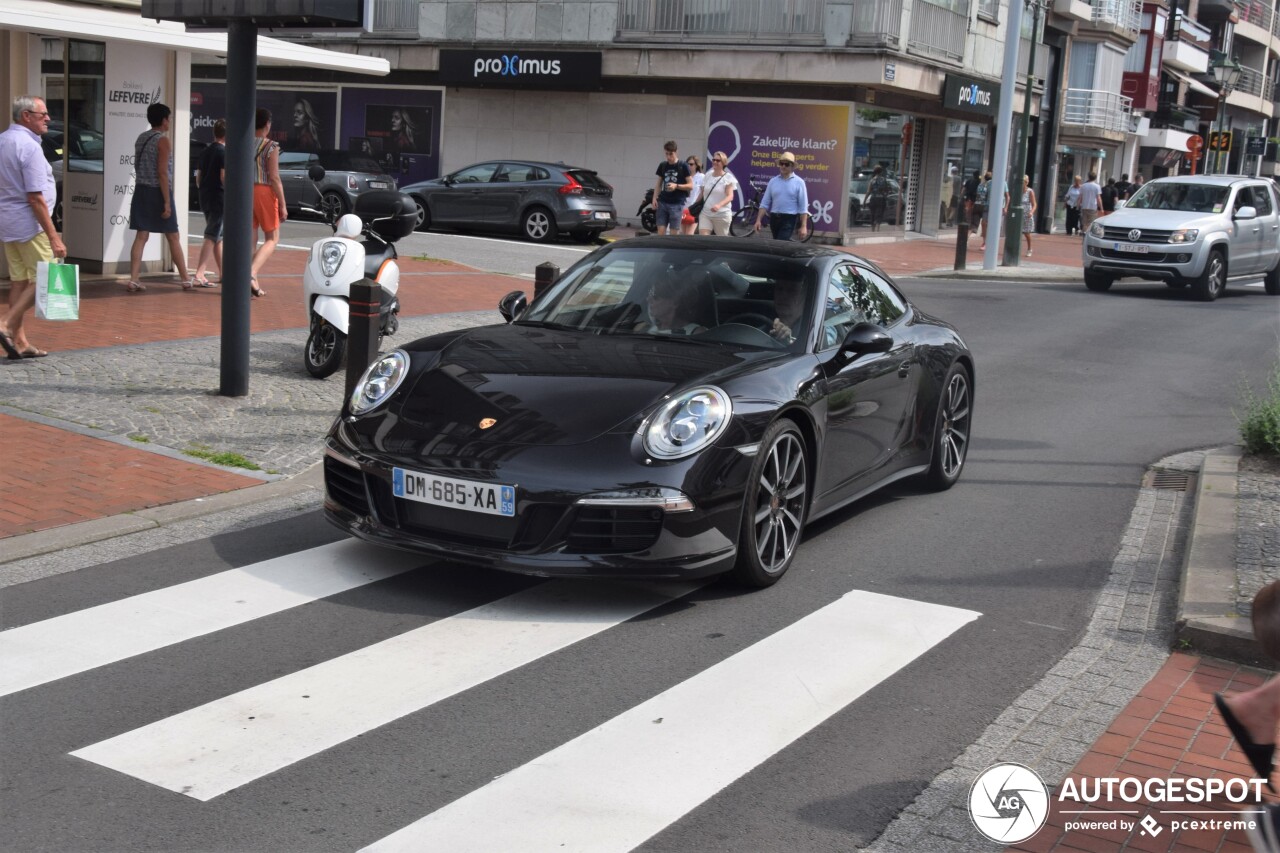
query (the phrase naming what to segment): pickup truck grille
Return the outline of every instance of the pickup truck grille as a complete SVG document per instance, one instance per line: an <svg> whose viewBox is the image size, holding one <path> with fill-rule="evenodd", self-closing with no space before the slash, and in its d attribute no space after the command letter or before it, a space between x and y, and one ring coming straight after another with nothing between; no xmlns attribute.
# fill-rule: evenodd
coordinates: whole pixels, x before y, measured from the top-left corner
<svg viewBox="0 0 1280 853"><path fill-rule="evenodd" d="M1135 242L1155 244L1168 244L1172 232L1168 230L1150 229L1136 229L1104 226L1104 239L1125 242ZM1140 231L1140 236L1135 239L1130 237L1130 232L1134 230Z"/></svg>

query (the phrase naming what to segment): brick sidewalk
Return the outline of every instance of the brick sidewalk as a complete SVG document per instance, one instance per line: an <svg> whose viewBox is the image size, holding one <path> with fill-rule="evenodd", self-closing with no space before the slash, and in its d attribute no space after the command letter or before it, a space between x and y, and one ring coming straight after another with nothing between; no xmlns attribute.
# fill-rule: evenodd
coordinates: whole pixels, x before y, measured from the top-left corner
<svg viewBox="0 0 1280 853"><path fill-rule="evenodd" d="M1237 693L1261 684L1268 674L1227 662L1176 652L1096 741L1068 776L1077 781L1112 777L1146 779L1190 778L1249 779L1253 771L1216 711L1212 698L1216 692ZM1007 849L1029 853L1136 850L1148 853L1179 853L1183 851L1216 851L1220 853L1247 853L1251 848L1245 833L1239 830L1173 829L1170 820L1250 819L1256 816L1240 812L1257 806L1227 804L1171 806L1167 809L1204 810L1211 814L1169 815L1150 802L1114 806L1129 812L1118 816L1132 822L1132 830L1065 830L1066 821L1080 818L1075 814L1063 814L1055 799L1061 787L1055 790L1047 825L1028 841ZM1105 821L1108 806L1103 804L1087 818ZM1149 833L1139 823L1149 814L1159 825ZM1278 799L1267 794L1268 803Z"/></svg>

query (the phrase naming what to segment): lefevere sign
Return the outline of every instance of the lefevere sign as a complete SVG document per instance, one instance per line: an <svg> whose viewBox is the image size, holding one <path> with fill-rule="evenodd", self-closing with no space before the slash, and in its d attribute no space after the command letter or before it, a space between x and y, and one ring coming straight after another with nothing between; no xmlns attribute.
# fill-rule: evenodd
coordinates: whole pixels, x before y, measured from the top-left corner
<svg viewBox="0 0 1280 853"><path fill-rule="evenodd" d="M566 89L580 90L594 89L601 79L601 56L600 52L463 50L441 49L440 54L439 71L441 83L453 85L499 85L506 88Z"/></svg>

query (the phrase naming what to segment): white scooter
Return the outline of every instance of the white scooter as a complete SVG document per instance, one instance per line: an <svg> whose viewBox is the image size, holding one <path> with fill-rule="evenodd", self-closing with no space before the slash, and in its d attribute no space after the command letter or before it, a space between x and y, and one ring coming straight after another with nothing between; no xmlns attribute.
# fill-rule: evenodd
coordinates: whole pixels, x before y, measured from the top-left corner
<svg viewBox="0 0 1280 853"><path fill-rule="evenodd" d="M312 376L323 379L334 373L341 365L346 352L350 312L349 301L351 284L366 278L376 280L381 287L379 338L396 333L400 306L398 299L399 272L394 242L413 232L416 225L417 209L411 198L394 191L375 191L357 197L355 212L341 216L334 226L334 235L317 240L310 250L303 280L305 305L310 329L304 352L305 367ZM323 178L323 168L314 165L308 174L315 183Z"/></svg>

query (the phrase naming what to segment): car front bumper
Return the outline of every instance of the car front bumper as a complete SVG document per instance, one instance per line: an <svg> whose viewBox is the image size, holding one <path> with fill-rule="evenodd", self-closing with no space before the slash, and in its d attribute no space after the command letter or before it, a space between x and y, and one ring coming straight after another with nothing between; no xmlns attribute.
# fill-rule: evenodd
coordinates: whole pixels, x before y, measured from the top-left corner
<svg viewBox="0 0 1280 853"><path fill-rule="evenodd" d="M325 441L325 518L355 537L383 545L473 565L543 577L597 576L619 578L695 578L728 571L734 558L742 508L741 497L751 459L731 449L715 450L717 487L712 495L695 496L670 484L689 480L670 468L664 477L640 477L659 473L648 469L589 487L591 475L575 474L571 488L550 486L555 477L564 483L564 457L540 448L505 462L491 473L497 482L518 484L515 517L510 519L418 503L393 496L391 471L397 466L439 475L466 478L466 474L419 459L392 460L360 451L344 438L340 422ZM599 494L617 492L620 483L643 482L688 495L694 504L691 509L672 511L653 502L599 499ZM725 475L739 482L735 487L724 488Z"/></svg>
<svg viewBox="0 0 1280 853"><path fill-rule="evenodd" d="M1118 277L1129 276L1156 280L1188 282L1197 278L1202 274L1208 253L1203 240L1188 244L1146 244L1148 251L1144 254L1123 251L1117 248L1117 241L1086 235L1083 248L1083 261L1085 270Z"/></svg>

